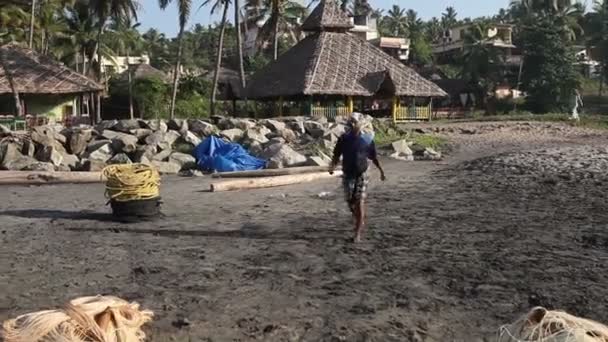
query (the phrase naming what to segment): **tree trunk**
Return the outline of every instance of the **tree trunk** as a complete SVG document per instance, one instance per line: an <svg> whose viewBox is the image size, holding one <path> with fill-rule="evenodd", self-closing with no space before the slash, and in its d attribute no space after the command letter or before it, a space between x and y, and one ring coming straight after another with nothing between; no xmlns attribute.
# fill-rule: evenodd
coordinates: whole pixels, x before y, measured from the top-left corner
<svg viewBox="0 0 608 342"><path fill-rule="evenodd" d="M175 109L176 99L179 83L180 64L181 62L183 43L183 37L184 27L180 25L180 30L178 34L178 48L176 62L174 70L173 79L173 85L171 102L170 111L170 117L172 120L175 116Z"/></svg>
<svg viewBox="0 0 608 342"><path fill-rule="evenodd" d="M130 65L129 60L129 52L127 49L127 71L128 81L129 101L129 109L130 119L133 120L134 118L133 98L132 95L132 74Z"/></svg>
<svg viewBox="0 0 608 342"><path fill-rule="evenodd" d="M239 71L240 79L242 90L242 94L245 104L247 100L246 87L246 81L245 76L243 55L241 31L240 21L239 4L239 0L234 0L235 10L235 15L236 37L237 51L239 62Z"/></svg>
<svg viewBox="0 0 608 342"><path fill-rule="evenodd" d="M600 81L599 88L599 96L601 97L603 93L603 86L606 73L606 67L603 62L600 68L600 72L599 83Z"/></svg>
<svg viewBox="0 0 608 342"><path fill-rule="evenodd" d="M211 115L215 115L215 108L217 92L217 88L219 79L219 74L221 66L222 58L223 46L225 30L227 15L228 7L228 3L225 3L222 16L220 34L219 38L215 70L214 75L211 97Z"/></svg>
<svg viewBox="0 0 608 342"><path fill-rule="evenodd" d="M102 82L102 74L103 70L102 61L101 55L102 55L100 46L101 44L101 38L103 31L103 23L105 20L100 23L97 34L97 41L95 45L93 56L97 55L97 60L98 66L97 70L98 74L98 80L101 84Z"/></svg>
<svg viewBox="0 0 608 342"><path fill-rule="evenodd" d="M87 60L88 56L87 56L85 47L82 47L82 59L83 57L82 66L82 74L86 76L88 67L87 66Z"/></svg>
<svg viewBox="0 0 608 342"><path fill-rule="evenodd" d="M96 108L96 123L98 123L102 121L101 116L101 96L99 92L98 94L96 94L97 103Z"/></svg>
<svg viewBox="0 0 608 342"><path fill-rule="evenodd" d="M273 60L277 60L278 59L278 55L279 33L279 22L278 18L277 18L274 24L273 31Z"/></svg>
<svg viewBox="0 0 608 342"><path fill-rule="evenodd" d="M29 48L32 49L33 49L34 26L35 22L35 14L36 0L32 0L31 13L30 23L29 42Z"/></svg>

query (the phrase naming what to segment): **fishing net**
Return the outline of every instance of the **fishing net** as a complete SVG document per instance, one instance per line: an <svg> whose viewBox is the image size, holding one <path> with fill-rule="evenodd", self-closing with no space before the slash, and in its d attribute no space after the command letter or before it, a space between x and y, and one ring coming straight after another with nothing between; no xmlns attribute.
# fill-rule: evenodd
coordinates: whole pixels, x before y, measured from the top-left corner
<svg viewBox="0 0 608 342"><path fill-rule="evenodd" d="M504 326L501 328L498 342L608 342L608 327L597 322L590 320L577 317L561 311L552 311L537 307L511 325Z"/></svg>
<svg viewBox="0 0 608 342"><path fill-rule="evenodd" d="M95 296L91 297L83 297L72 300L63 309L41 311L26 314L4 322L3 329L0 339L6 342L143 342L146 334L140 328L152 319L153 315L152 311L140 310L138 303L130 303L117 297L107 296Z"/></svg>

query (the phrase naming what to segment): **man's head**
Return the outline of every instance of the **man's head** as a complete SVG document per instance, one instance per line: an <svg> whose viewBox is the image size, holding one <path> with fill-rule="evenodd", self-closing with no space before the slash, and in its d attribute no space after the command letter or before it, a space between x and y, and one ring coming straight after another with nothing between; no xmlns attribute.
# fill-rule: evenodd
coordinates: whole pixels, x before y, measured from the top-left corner
<svg viewBox="0 0 608 342"><path fill-rule="evenodd" d="M353 112L348 120L348 125L352 132L357 133L359 133L361 129L362 119L363 121L363 115L360 113L354 112L354 114Z"/></svg>

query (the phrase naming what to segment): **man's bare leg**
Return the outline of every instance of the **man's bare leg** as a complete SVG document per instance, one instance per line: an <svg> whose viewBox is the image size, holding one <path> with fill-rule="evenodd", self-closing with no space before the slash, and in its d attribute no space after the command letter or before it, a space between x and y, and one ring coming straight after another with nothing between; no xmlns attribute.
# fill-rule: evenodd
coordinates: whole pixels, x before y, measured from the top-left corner
<svg viewBox="0 0 608 342"><path fill-rule="evenodd" d="M355 204L355 233L354 242L357 243L361 241L361 238L363 230L365 217L365 204L363 200L359 201Z"/></svg>

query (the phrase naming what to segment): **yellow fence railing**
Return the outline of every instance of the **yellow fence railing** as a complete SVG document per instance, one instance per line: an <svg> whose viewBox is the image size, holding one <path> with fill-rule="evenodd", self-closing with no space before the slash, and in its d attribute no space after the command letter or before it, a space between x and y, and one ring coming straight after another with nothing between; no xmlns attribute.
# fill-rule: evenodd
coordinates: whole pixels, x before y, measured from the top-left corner
<svg viewBox="0 0 608 342"><path fill-rule="evenodd" d="M424 106L400 106L398 105L393 108L393 120L395 123L400 122L414 121L423 120L431 120L432 110L431 104Z"/></svg>
<svg viewBox="0 0 608 342"><path fill-rule="evenodd" d="M350 107L344 106L323 107L321 106L312 106L311 111L311 117L325 117L328 119L334 119L340 116L346 116L350 115L351 111Z"/></svg>

